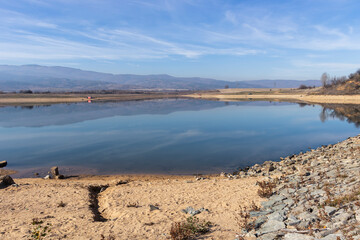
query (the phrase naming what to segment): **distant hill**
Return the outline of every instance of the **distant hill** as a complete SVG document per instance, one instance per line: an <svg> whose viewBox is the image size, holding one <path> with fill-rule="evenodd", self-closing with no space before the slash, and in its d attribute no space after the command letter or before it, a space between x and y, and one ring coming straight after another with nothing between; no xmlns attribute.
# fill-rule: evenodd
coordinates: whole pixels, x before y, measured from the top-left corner
<svg viewBox="0 0 360 240"><path fill-rule="evenodd" d="M28 89L35 91L71 91L94 90L104 90L117 89L121 90L140 89L204 90L224 88L226 86L230 88L294 88L298 87L302 84L313 86L320 86L320 81L314 80L305 81L281 80L232 81L226 81L207 78L191 77L176 77L164 74L158 75L113 74L88 71L72 68L56 66L24 65L20 66L6 65L0 65L0 91L16 91Z"/></svg>

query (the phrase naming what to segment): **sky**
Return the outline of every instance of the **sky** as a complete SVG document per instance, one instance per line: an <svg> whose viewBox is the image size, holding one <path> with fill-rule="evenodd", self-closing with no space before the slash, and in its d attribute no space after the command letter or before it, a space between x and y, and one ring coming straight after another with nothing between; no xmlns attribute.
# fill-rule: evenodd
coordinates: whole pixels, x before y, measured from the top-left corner
<svg viewBox="0 0 360 240"><path fill-rule="evenodd" d="M89 70L112 73L147 74L168 74L180 77L205 77L225 80L292 79L296 80L319 79L324 71L333 76L347 75L360 67L360 2L356 0L187 0L18 0L0 0L0 64L16 65L31 64L65 66Z"/></svg>

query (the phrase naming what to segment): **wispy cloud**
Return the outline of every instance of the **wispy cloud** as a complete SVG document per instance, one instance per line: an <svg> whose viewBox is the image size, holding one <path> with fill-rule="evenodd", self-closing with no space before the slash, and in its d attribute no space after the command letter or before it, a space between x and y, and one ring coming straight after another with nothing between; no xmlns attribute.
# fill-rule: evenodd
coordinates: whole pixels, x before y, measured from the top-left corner
<svg viewBox="0 0 360 240"><path fill-rule="evenodd" d="M51 60L67 61L72 63L84 61L108 61L117 62L126 61L151 62L147 68L165 72L163 66L171 66L180 72L187 66L202 66L205 72L205 64L217 67L206 68L209 73L220 72L232 66L232 79L251 71L258 71L256 66L250 66L247 56L251 56L252 64L260 62L267 73L288 67L308 69L307 62L315 64L318 68L332 67L324 59L336 56L337 68L348 71L350 56L354 62L360 62L352 51L360 51L360 19L357 15L358 4L355 0L341 1L290 1L281 4L264 0L254 4L244 1L225 2L217 0L208 1L204 0L160 0L150 1L140 0L118 1L81 0L77 1L63 0L46 1L42 0L19 0L0 3L0 59L2 64L9 60L21 63ZM348 52L339 59L339 51Z"/></svg>

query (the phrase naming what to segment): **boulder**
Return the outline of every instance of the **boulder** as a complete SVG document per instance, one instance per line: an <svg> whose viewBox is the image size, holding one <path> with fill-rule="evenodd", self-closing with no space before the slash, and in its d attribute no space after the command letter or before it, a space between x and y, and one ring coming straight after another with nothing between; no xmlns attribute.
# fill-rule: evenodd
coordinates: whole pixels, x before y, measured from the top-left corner
<svg viewBox="0 0 360 240"><path fill-rule="evenodd" d="M16 183L14 181L10 176L6 175L4 176L0 176L0 187L6 187Z"/></svg>
<svg viewBox="0 0 360 240"><path fill-rule="evenodd" d="M7 161L1 161L0 164L0 168L6 167L7 165Z"/></svg>

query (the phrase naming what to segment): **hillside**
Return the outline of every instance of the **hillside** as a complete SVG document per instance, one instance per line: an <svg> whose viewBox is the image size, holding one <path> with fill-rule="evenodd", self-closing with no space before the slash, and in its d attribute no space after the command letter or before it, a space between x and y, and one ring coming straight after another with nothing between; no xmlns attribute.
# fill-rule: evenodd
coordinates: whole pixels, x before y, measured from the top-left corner
<svg viewBox="0 0 360 240"><path fill-rule="evenodd" d="M7 65L0 65L0 91L17 91L25 89L30 89L34 91L64 91L101 90L118 89L124 90L135 89L161 89L192 90L202 90L217 89L226 87L233 88L295 88L303 84L311 86L320 86L320 81L314 80L304 81L282 80L235 81L235 82L207 78L191 77L176 77L164 74L158 75L113 74L88 71L72 68L55 66L53 67L34 65L13 66Z"/></svg>
<svg viewBox="0 0 360 240"><path fill-rule="evenodd" d="M325 84L319 91L320 94L337 95L351 95L360 94L360 70L359 70L354 73L351 73L347 78L346 76L340 77L334 77L326 79Z"/></svg>

